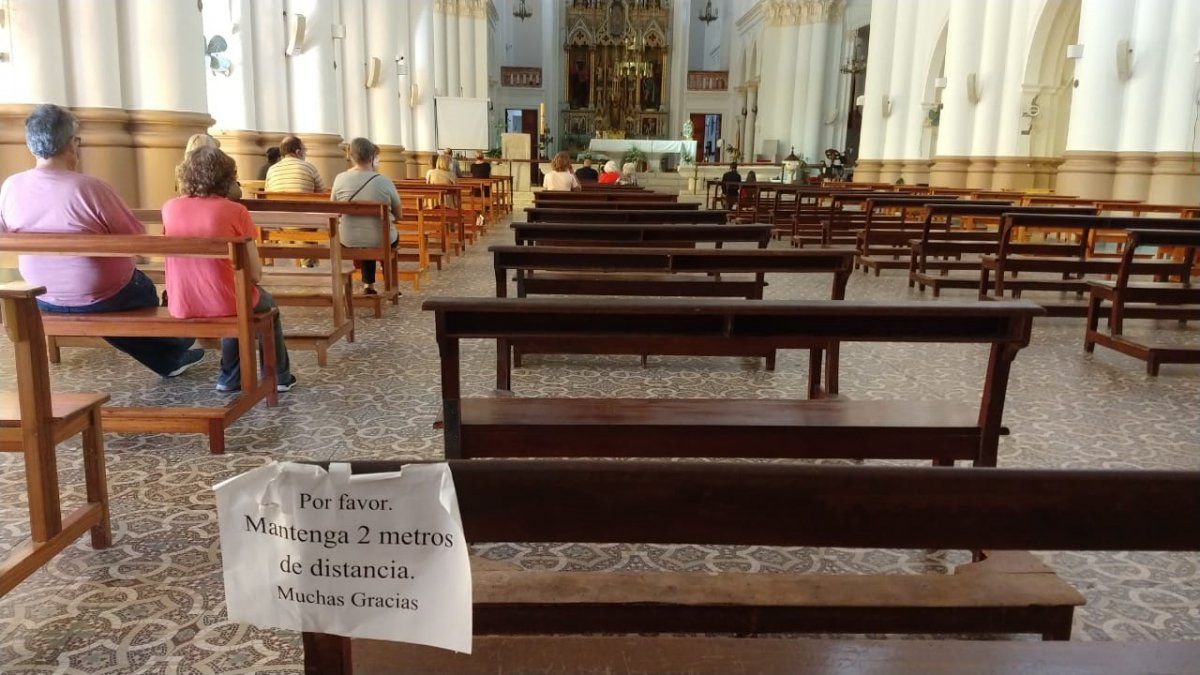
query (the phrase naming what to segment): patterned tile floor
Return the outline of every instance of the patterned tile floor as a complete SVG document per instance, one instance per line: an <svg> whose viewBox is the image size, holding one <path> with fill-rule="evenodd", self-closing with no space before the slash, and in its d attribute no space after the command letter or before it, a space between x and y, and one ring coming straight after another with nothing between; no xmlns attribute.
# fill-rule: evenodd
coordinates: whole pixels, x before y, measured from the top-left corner
<svg viewBox="0 0 1200 675"><path fill-rule="evenodd" d="M203 437L192 435L107 436L115 546L102 552L78 542L0 601L0 671L8 673L235 673L298 672L301 658L297 634L230 623L225 618L212 484L274 459L438 458L442 439L430 426L438 410L438 363L430 319L420 311L421 299L437 295L492 295L494 281L482 245L432 277L421 293L408 293L382 321L364 317L358 324L358 343L337 345L323 370L308 351L292 354L300 386L283 397L279 409L256 408L229 431L227 455L209 456ZM1016 358L1005 419L1014 433L1000 442L1001 466L1200 469L1200 369L1167 365L1159 378L1148 378L1141 363L1108 351L1084 354L1080 319L1046 319L1036 323L1033 344ZM1043 557L1086 596L1089 604L1077 614L1074 638L1081 640L1200 639L1200 555L1044 553ZM806 359L802 353L784 353L777 372L767 374L753 359L652 358L648 369L629 357L535 357L515 373L514 389L522 395L803 397ZM942 572L966 560L961 552L699 547L539 546L505 544L482 551L485 556L546 569L624 569L751 570L764 572L887 573ZM936 398L976 402L987 352L975 346L853 345L843 348L842 393L851 398ZM110 391L116 403L214 402L215 354L179 380L161 381L113 351L69 349L51 374L56 390ZM0 551L24 538L26 530L23 466L10 455L0 457ZM884 300L914 297L897 271L879 277L854 276L847 297ZM489 390L493 375L493 346L479 342L464 349L464 388L467 393ZM826 298L825 280L773 278L768 298ZM82 498L77 444L60 448L60 470L67 501ZM1200 329L1164 323L1156 329L1191 345L1200 341ZM12 350L4 343L0 350L0 386L12 386ZM320 320L320 313L287 308L284 321L293 326ZM503 227L482 244L507 241ZM1148 322L1131 322L1136 333L1154 329Z"/></svg>

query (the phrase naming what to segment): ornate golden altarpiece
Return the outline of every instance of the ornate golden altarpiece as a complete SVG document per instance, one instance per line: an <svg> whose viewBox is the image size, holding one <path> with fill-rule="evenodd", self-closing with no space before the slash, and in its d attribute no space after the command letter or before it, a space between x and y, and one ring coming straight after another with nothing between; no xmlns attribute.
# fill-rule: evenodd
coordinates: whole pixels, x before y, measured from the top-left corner
<svg viewBox="0 0 1200 675"><path fill-rule="evenodd" d="M570 152L586 148L591 138L668 138L668 113L666 109L671 20L671 0L568 0L565 16L564 66L563 71L562 147Z"/></svg>

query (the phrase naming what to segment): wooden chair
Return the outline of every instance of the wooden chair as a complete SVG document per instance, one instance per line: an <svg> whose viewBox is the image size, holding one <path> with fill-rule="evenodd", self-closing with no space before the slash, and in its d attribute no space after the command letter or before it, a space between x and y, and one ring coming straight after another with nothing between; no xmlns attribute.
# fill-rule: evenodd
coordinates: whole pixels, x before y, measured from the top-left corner
<svg viewBox="0 0 1200 675"><path fill-rule="evenodd" d="M17 545L0 565L0 597L5 594L89 530L93 548L104 549L110 547L111 537L101 416L101 406L109 400L109 395L85 393L51 394L45 338L35 298L46 290L15 281L0 286L0 308L6 333L14 346L17 392L0 392L0 452L23 453L29 507L30 537ZM57 445L77 435L82 434L83 469L87 501L64 518L61 509L56 453Z"/></svg>
<svg viewBox="0 0 1200 675"><path fill-rule="evenodd" d="M1197 253L1200 248L1200 229L1194 231L1137 229L1128 231L1120 266L1115 280L1089 280L1090 298L1084 349L1091 354L1097 344L1145 361L1148 375L1157 376L1162 363L1200 363L1200 347L1155 345L1123 335L1124 320L1135 306L1140 307L1139 318L1172 319L1183 321L1200 318L1200 286L1192 283L1189 262L1198 262ZM1138 282L1130 281L1134 268L1137 248L1150 247L1178 247L1183 249L1183 267L1177 281L1165 280ZM1099 324L1105 302L1110 305L1107 331L1099 330Z"/></svg>
<svg viewBox="0 0 1200 675"><path fill-rule="evenodd" d="M1200 643L1167 643L1148 646L1096 643L848 641L775 637L796 633L939 633L943 634L1034 633L1046 640L1069 640L1074 609L1085 599L1026 550L1200 551L1200 472L971 469L770 465L724 462L517 460L450 460L465 536L470 545L498 542L681 544L983 550L983 561L958 566L952 574L863 575L529 570L479 560L472 575L475 637L471 656L413 645L304 633L305 672L329 675L406 670L414 672L753 672L898 673L1193 672L1200 659ZM354 462L354 473L398 471L404 462Z"/></svg>

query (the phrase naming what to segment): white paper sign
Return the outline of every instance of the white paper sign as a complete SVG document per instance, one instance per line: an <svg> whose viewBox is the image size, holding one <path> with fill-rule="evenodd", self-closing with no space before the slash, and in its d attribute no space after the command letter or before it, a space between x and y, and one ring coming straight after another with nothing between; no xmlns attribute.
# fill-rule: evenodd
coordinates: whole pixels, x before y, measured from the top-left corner
<svg viewBox="0 0 1200 675"><path fill-rule="evenodd" d="M273 463L215 485L229 619L253 625L422 644L470 653L472 630L472 592L470 567L451 472L446 464L411 465L396 473L351 475L348 464L331 464L329 472L311 464Z"/></svg>

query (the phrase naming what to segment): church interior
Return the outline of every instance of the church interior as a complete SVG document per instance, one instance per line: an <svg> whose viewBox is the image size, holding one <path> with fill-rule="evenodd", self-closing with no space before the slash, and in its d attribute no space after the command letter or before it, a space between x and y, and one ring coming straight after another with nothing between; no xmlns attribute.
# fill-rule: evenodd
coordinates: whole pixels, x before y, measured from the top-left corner
<svg viewBox="0 0 1200 675"><path fill-rule="evenodd" d="M0 673L866 673L1200 673L1200 1L1181 0L0 0ZM448 563L393 533L353 534L408 510L364 516L345 506L306 520L300 475L334 497L444 470L439 497L421 505L458 529L455 621L439 612ZM289 525L254 540L269 553L233 552L232 490L268 469L284 477L239 499ZM294 556L395 574L372 582L288 569ZM465 633L468 651L439 632L451 622ZM379 605L353 599L377 589Z"/></svg>

